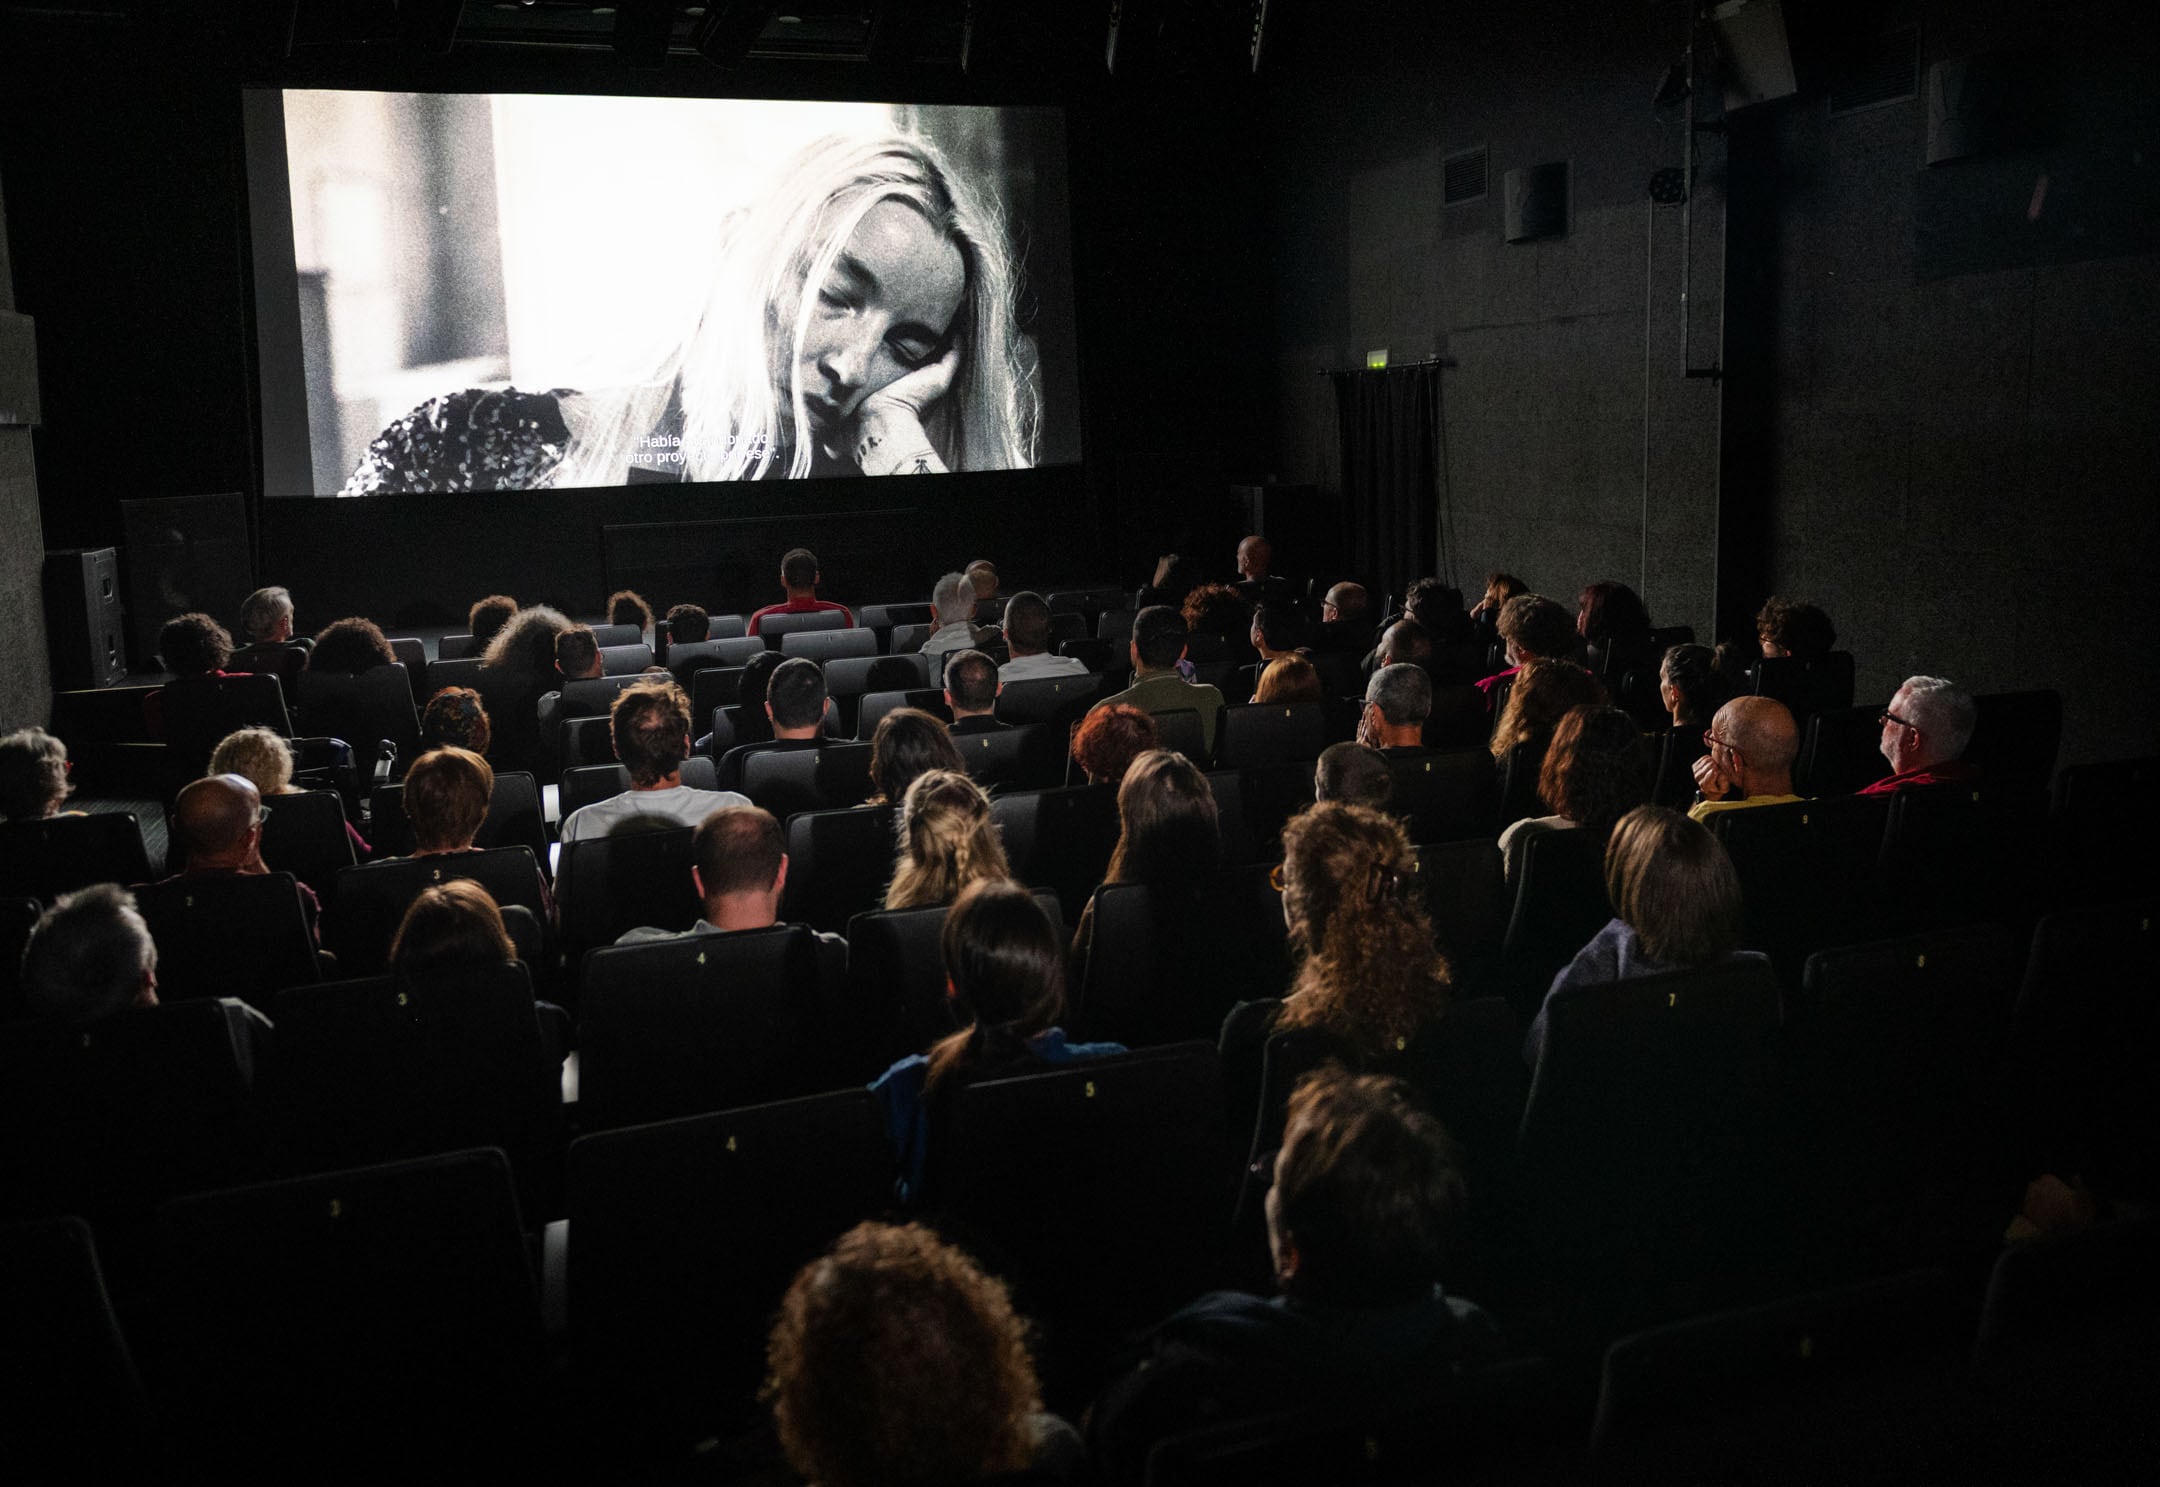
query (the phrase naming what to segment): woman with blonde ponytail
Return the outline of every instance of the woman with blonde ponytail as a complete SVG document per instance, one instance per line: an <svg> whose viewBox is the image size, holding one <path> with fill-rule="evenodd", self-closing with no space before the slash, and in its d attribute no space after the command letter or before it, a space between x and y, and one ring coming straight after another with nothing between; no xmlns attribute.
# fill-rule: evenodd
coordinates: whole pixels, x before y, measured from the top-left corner
<svg viewBox="0 0 2160 1487"><path fill-rule="evenodd" d="M935 769L914 779L904 795L898 823L898 849L895 871L884 901L885 909L907 909L953 902L969 884L986 879L1010 879L1010 868L990 812L988 796L967 774Z"/></svg>

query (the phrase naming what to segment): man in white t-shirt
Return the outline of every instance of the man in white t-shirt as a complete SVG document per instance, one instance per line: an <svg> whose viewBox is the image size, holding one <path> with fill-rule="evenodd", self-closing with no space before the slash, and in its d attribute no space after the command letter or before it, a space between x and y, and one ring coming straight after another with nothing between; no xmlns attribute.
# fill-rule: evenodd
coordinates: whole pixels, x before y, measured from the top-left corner
<svg viewBox="0 0 2160 1487"><path fill-rule="evenodd" d="M667 679L633 685L618 695L611 710L611 733L615 753L632 778L628 792L579 808L562 822L561 841L565 844L610 834L632 818L644 818L641 825L694 827L716 808L750 804L745 796L729 791L705 790L683 785L679 774L691 748L689 703L681 688Z"/></svg>
<svg viewBox="0 0 2160 1487"><path fill-rule="evenodd" d="M1000 684L1048 678L1085 676L1088 667L1078 658L1048 654L1053 620L1047 602L1037 593L1022 590L1008 600L1004 614L1004 629L1010 657L997 671Z"/></svg>

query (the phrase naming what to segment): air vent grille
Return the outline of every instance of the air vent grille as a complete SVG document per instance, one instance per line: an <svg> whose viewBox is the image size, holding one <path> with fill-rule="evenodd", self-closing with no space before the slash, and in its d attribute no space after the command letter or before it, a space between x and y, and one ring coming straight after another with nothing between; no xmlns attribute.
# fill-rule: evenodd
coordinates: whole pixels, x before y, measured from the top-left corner
<svg viewBox="0 0 2160 1487"><path fill-rule="evenodd" d="M1915 25L1889 30L1873 38L1858 39L1833 63L1829 96L1829 111L1832 116L1857 112L1917 97L1919 74L1919 31Z"/></svg>
<svg viewBox="0 0 2160 1487"><path fill-rule="evenodd" d="M1487 150L1483 145L1472 149L1452 153L1443 158L1443 203L1448 206L1483 199L1487 193Z"/></svg>

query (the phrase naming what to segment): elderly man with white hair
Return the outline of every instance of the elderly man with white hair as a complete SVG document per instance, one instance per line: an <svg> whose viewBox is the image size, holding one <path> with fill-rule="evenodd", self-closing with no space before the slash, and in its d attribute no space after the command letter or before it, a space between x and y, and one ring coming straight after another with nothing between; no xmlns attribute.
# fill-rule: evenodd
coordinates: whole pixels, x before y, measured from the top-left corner
<svg viewBox="0 0 2160 1487"><path fill-rule="evenodd" d="M933 659L933 684L946 657L961 650L975 648L976 640L972 620L977 602L973 583L963 572L950 572L940 578L933 588L931 604L934 631L921 645L921 653Z"/></svg>
<svg viewBox="0 0 2160 1487"><path fill-rule="evenodd" d="M1973 697L1946 678L1914 675L1903 683L1879 719L1882 730L1880 750L1894 772L1857 793L1864 795L1888 795L1907 786L1971 782L1979 777L1980 770L1961 758L1973 732L1977 714Z"/></svg>

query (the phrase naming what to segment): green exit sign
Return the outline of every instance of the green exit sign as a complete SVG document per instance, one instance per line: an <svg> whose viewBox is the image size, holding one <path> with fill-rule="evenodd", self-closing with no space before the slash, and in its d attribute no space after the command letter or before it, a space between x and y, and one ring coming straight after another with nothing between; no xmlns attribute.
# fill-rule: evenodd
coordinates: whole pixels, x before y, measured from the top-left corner
<svg viewBox="0 0 2160 1487"><path fill-rule="evenodd" d="M1388 364L1388 352L1386 348L1380 348L1367 351L1366 356L1366 368L1371 369L1385 369Z"/></svg>

